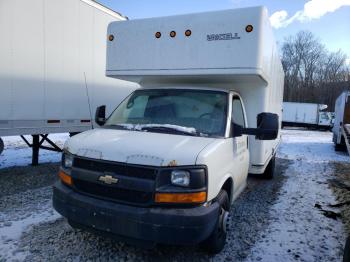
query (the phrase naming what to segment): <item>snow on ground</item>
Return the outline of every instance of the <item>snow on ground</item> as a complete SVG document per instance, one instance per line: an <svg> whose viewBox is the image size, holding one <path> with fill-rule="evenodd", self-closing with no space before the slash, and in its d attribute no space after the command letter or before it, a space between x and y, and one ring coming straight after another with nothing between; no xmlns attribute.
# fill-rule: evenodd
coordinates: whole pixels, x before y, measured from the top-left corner
<svg viewBox="0 0 350 262"><path fill-rule="evenodd" d="M293 160L305 160L309 162L326 162L331 161L346 162L350 162L350 157L346 153L342 152L336 152L334 149L334 145L332 141L333 136L331 132L325 131L315 131L292 129L282 129L282 141L277 155L279 158L283 158Z"/></svg>
<svg viewBox="0 0 350 262"><path fill-rule="evenodd" d="M4 142L5 146L4 150L0 156L0 168L3 168L15 166L25 166L31 164L32 156L32 151L21 138L20 136L11 136L9 137L3 137ZM52 163L59 162L61 157L61 153L40 149L39 159L39 163ZM65 133L59 134L50 134L48 138L52 141L57 145L62 148L65 141L69 138L69 134ZM31 143L31 136L25 136L30 143ZM46 142L42 145L50 146Z"/></svg>
<svg viewBox="0 0 350 262"><path fill-rule="evenodd" d="M17 249L18 242L23 232L29 230L31 226L46 222L53 221L61 217L58 213L54 212L51 207L50 210L44 211L40 214L36 213L31 214L27 217L21 220L11 222L11 220L7 219L6 226L1 228L0 235L0 248L1 258L8 260L23 260L28 254L27 252L23 251Z"/></svg>
<svg viewBox="0 0 350 262"><path fill-rule="evenodd" d="M0 199L5 202L1 205L0 212L0 261L17 261L15 260L22 261L29 254L24 250L18 249L18 244L23 232L30 230L31 226L46 222L53 221L59 218L60 216L52 207L52 202L51 198L52 194L51 186L37 189L30 189L24 192L20 192L13 195L4 196ZM8 208L3 209L4 205Z"/></svg>
<svg viewBox="0 0 350 262"><path fill-rule="evenodd" d="M288 178L281 190L277 201L270 211L271 217L271 222L267 229L260 234L260 239L251 251L248 261L293 261L297 260L306 261L340 261L342 256L342 248L345 241L345 236L342 221L325 217L319 209L315 207L316 203L328 210L327 205L335 203L335 199L331 190L328 185L327 180L333 176L335 171L331 161L350 162L350 157L343 153L335 152L332 142L332 133L326 132L299 130L282 130L282 143L278 153L278 157L294 160L293 164L284 172Z"/></svg>
<svg viewBox="0 0 350 262"><path fill-rule="evenodd" d="M350 157L343 153L335 152L332 142L332 133L315 131L299 130L282 130L282 142L278 152L278 157L294 161L285 172L286 180L279 193L278 199L270 210L270 222L266 229L259 233L259 239L253 246L246 261L340 261L345 237L342 221L325 217L319 208L314 207L316 203L328 210L327 205L336 202L331 190L328 186L327 180L334 175L333 161L340 162L350 162ZM35 226L48 221L56 221L59 216L52 208L51 199L52 190L50 186L41 188L29 190L0 198L5 207L0 214L0 260L22 260L27 256L28 248L22 250L18 246L18 241L24 232L28 232ZM4 138L5 144L5 149L0 158L0 168L27 165L31 164L31 150L17 137ZM40 157L40 162L59 162L61 153L41 150ZM68 137L67 133L50 136L52 140L61 146ZM15 204L11 199L19 199Z"/></svg>

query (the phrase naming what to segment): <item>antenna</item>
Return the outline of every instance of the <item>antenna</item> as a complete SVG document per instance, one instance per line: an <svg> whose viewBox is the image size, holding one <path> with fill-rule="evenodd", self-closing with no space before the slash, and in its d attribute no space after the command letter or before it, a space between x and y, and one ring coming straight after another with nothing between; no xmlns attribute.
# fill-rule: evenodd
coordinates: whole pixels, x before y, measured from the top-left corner
<svg viewBox="0 0 350 262"><path fill-rule="evenodd" d="M90 119L91 127L93 130L93 122L91 108L90 99L88 89L86 77L85 71L84 73L84 77L85 83L86 92L88 103L89 109Z"/></svg>

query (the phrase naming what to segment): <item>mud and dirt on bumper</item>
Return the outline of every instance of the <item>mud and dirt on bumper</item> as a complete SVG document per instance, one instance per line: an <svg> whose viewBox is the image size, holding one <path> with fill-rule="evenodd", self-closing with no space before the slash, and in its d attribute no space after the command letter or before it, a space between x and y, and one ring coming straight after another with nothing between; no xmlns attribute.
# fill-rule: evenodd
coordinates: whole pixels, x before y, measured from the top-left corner
<svg viewBox="0 0 350 262"><path fill-rule="evenodd" d="M152 244L160 243L164 244L185 245L191 245L200 243L208 237L214 228L218 216L219 206L216 202L206 207L202 206L189 208L137 207L103 200L84 195L76 192L57 181L53 188L53 206L61 215L68 219L69 223L75 227L86 229L104 235L113 236L117 239L133 244L142 245L145 243Z"/></svg>

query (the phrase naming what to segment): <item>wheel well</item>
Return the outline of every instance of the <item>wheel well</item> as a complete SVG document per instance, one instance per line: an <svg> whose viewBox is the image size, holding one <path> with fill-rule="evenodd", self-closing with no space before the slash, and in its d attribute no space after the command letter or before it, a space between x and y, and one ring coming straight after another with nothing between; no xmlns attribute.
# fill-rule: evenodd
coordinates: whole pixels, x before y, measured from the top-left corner
<svg viewBox="0 0 350 262"><path fill-rule="evenodd" d="M229 197L230 201L232 200L232 192L233 182L232 178L228 178L223 185L222 188L223 189L226 191Z"/></svg>

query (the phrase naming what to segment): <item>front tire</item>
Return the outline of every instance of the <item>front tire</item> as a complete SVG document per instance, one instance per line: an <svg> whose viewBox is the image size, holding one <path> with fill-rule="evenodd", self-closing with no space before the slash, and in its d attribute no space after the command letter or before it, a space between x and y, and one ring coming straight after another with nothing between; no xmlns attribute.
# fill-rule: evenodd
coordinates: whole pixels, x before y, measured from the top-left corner
<svg viewBox="0 0 350 262"><path fill-rule="evenodd" d="M227 193L225 190L221 190L217 198L217 201L220 205L220 210L218 215L217 222L213 231L209 237L202 243L202 247L209 253L214 254L221 252L224 247L226 242L227 230L227 224L230 206L230 201Z"/></svg>
<svg viewBox="0 0 350 262"><path fill-rule="evenodd" d="M0 155L4 149L4 143L2 139L0 137Z"/></svg>
<svg viewBox="0 0 350 262"><path fill-rule="evenodd" d="M265 171L262 175L263 178L268 179L272 179L274 177L275 173L275 168L276 156L274 155L271 159L265 170Z"/></svg>
<svg viewBox="0 0 350 262"><path fill-rule="evenodd" d="M350 260L350 236L349 236L346 241L346 243L344 249L343 262L349 262Z"/></svg>

